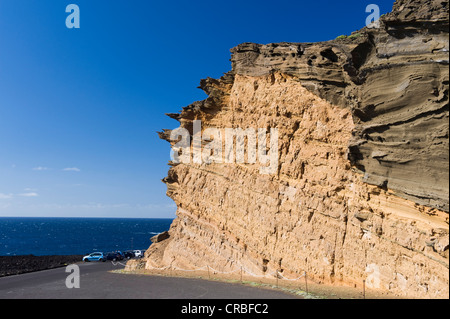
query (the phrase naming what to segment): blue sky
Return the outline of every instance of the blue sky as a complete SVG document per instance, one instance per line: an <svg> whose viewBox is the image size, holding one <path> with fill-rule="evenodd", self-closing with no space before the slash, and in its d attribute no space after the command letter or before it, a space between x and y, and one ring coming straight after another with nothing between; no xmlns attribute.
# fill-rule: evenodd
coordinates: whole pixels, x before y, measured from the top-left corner
<svg viewBox="0 0 450 319"><path fill-rule="evenodd" d="M168 173L169 144L159 139L155 131L177 127L177 122L165 116L207 96L197 88L201 78L220 76L231 69L229 49L243 42L269 43L276 42L313 42L329 40L363 27L367 14L364 10L368 4L376 3L384 14L392 9L393 0L313 1L231 1L67 0L0 0L0 216L143 217L174 217L175 207L171 199L165 197L166 187L160 180ZM72 2L80 7L81 29L68 29L64 23L68 14L64 9Z"/></svg>

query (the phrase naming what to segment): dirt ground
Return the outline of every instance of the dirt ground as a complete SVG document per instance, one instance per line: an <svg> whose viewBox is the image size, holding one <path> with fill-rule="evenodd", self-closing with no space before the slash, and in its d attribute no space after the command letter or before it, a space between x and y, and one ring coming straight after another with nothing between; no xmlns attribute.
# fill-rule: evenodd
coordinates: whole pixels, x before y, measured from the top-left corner
<svg viewBox="0 0 450 319"><path fill-rule="evenodd" d="M309 278L303 277L297 280L289 280L272 278L259 278L243 275L239 273L225 274L214 273L213 271L183 271L167 269L163 270L141 270L131 271L120 271L126 273L144 275L152 275L176 277L189 278L198 278L206 280L213 280L236 283L271 289L279 289L308 298L315 299L404 299L406 296L398 296L381 291L364 288L362 281L360 285L356 284L352 286L336 285L330 285L316 282Z"/></svg>

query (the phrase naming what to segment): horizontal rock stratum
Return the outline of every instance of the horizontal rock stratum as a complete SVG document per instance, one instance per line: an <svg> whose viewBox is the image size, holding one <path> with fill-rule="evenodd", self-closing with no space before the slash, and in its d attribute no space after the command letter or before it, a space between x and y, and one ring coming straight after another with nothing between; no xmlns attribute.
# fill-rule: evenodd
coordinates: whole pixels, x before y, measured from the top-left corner
<svg viewBox="0 0 450 319"><path fill-rule="evenodd" d="M232 49L232 70L219 79L203 79L200 86L209 96L206 100L197 102L170 116L192 133L194 120L201 120L202 128L278 128L278 165L275 174L261 174L256 163L172 163L166 179L167 193L177 204L177 215L166 239L151 245L144 260L129 262L129 268L173 267L195 269L206 265L224 271L232 271L242 266L258 275L269 274L277 270L286 277L293 277L306 271L316 282L350 285L366 280L367 287L406 297L431 298L449 298L449 197L448 18L448 1L400 0L394 4L393 11L381 18L379 28L365 28L349 36L327 42L313 43L242 44ZM170 130L165 130L159 136L170 141Z"/></svg>

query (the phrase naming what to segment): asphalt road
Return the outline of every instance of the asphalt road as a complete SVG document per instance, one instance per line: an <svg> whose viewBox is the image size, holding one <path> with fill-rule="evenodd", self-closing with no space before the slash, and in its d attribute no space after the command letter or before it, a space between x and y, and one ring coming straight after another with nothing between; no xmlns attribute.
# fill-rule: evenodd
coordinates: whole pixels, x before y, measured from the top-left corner
<svg viewBox="0 0 450 319"><path fill-rule="evenodd" d="M72 273L66 272L66 267L30 273L0 278L0 299L128 299L294 299L299 297L276 290L251 287L243 285L195 279L175 278L156 276L113 273L109 270L122 269L124 265L109 262L101 263L79 263L80 275L80 288L67 289L66 278Z"/></svg>

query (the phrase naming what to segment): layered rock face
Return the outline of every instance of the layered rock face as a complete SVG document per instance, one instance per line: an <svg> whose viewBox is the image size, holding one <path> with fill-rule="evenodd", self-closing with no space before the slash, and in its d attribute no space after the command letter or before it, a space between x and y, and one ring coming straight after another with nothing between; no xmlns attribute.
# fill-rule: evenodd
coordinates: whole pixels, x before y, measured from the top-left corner
<svg viewBox="0 0 450 319"><path fill-rule="evenodd" d="M201 87L210 97L184 108L180 114L169 114L193 135L195 119L201 121L203 131L209 128L225 129L274 128L278 130L277 167L272 174L261 174L260 163L173 163L165 182L168 188L167 194L177 203L177 214L167 238L152 245L144 258L145 268L172 266L191 270L206 265L224 271L232 271L243 267L258 275L280 271L284 276L293 277L305 271L318 282L352 284L366 280L368 288L384 290L401 296L427 298L449 298L449 246L448 211L449 207L448 88L448 1L401 1L395 2L393 12L381 18L380 28L366 28L344 39L312 44L286 43L264 45L245 43L232 49L232 70L220 79L201 80ZM159 135L174 144L169 129ZM209 137L203 140L204 146L210 141ZM139 267L135 261L129 267Z"/></svg>

